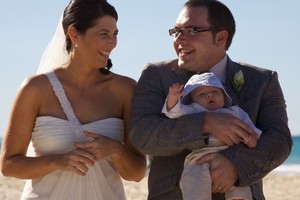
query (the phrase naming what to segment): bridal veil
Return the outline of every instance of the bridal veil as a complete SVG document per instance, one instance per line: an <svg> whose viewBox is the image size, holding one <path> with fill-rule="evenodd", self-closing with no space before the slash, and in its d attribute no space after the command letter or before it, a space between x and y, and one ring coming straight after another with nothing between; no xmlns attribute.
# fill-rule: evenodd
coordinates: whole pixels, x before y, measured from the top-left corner
<svg viewBox="0 0 300 200"><path fill-rule="evenodd" d="M62 25L62 19L63 17L61 16L55 32L52 39L51 40L43 54L36 74L40 74L48 72L54 69L67 62L68 58L68 53L65 47L65 36Z"/></svg>

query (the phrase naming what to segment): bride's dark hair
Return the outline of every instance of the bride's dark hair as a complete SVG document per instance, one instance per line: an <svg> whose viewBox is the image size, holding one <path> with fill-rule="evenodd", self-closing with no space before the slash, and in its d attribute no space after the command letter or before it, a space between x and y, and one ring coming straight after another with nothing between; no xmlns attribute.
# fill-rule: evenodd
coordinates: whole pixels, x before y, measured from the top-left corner
<svg viewBox="0 0 300 200"><path fill-rule="evenodd" d="M62 24L63 28L66 38L66 49L69 54L72 48L72 44L70 39L67 33L69 27L72 26L81 34L85 34L86 30L94 26L96 20L104 16L109 16L113 17L117 22L118 18L118 15L114 7L105 0L71 0L67 7L65 9L63 15ZM106 67L99 70L104 74L108 74L112 64L110 59L108 59Z"/></svg>

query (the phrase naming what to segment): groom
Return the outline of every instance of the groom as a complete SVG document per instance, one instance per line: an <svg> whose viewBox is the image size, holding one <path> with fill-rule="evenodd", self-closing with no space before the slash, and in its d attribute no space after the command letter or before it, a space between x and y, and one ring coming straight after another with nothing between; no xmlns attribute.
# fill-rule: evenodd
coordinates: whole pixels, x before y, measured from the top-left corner
<svg viewBox="0 0 300 200"><path fill-rule="evenodd" d="M217 1L197 0L188 0L179 15L174 28L169 30L169 34L174 37L173 45L179 59L146 65L138 82L133 104L132 119L132 127L129 135L134 145L143 153L153 156L149 177L149 194L148 199L183 199L179 186L179 182L183 168L183 162L186 156L192 149L206 146L206 139L209 134L221 140L231 147L219 153L213 153L202 158L199 162L210 162L211 168L213 199L224 199L224 194L234 184L240 186L250 185L253 199L260 200L264 199L262 187L262 178L279 165L287 158L291 150L292 142L287 120L286 105L276 72L244 64L239 64L231 60L226 53L231 43L235 30L235 21L229 9L223 4ZM183 116L177 119L169 119L161 113L168 91L169 86L178 82L184 84L194 73L201 73L207 71L215 73L224 85L234 104L238 105L247 112L256 126L263 131L256 147L251 150L241 143L240 139L247 139L252 130L241 121L229 115L217 113L199 113Z"/></svg>

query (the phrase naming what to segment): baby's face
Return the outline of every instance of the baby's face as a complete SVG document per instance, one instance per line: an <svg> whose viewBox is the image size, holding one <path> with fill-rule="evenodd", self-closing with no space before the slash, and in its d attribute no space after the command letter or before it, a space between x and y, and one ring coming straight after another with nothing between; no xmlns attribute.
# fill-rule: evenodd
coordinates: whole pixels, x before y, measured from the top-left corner
<svg viewBox="0 0 300 200"><path fill-rule="evenodd" d="M193 102L196 103L197 103L209 110L215 110L221 108L223 108L225 104L225 97L223 91L219 88L211 86L202 86L195 89L191 92L191 97Z"/></svg>

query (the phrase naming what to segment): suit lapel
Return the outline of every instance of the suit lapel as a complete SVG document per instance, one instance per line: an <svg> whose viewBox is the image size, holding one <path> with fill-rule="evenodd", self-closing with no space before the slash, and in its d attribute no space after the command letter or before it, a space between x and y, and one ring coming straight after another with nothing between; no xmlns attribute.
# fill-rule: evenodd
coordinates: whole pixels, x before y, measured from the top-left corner
<svg viewBox="0 0 300 200"><path fill-rule="evenodd" d="M226 90L228 94L229 94L232 99L234 105L239 105L242 101L243 103L243 94L246 83L246 81L244 84L239 94L239 96L237 96L237 92L235 91L233 86L231 82L232 81L234 76L237 72L241 70L241 66L238 64L234 62L228 57L226 73Z"/></svg>

